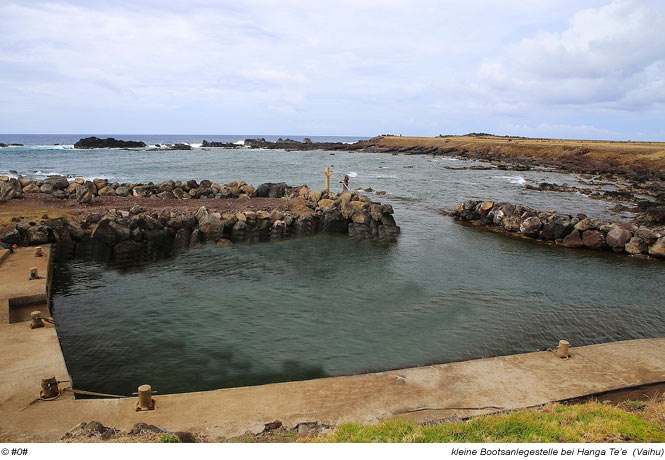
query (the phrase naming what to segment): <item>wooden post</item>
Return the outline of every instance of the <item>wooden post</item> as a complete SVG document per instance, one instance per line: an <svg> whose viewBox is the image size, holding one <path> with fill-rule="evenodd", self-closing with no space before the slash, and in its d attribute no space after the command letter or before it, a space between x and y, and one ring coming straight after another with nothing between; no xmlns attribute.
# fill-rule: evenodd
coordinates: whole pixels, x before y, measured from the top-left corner
<svg viewBox="0 0 665 460"><path fill-rule="evenodd" d="M38 269L35 267L31 267L29 273L29 279L33 280L39 278L38 273Z"/></svg>
<svg viewBox="0 0 665 460"><path fill-rule="evenodd" d="M330 179L331 173L329 167L326 167L324 171L325 179L325 189L328 194L330 191Z"/></svg>
<svg viewBox="0 0 665 460"><path fill-rule="evenodd" d="M41 257L43 256L43 252L41 247L35 247L35 257Z"/></svg>

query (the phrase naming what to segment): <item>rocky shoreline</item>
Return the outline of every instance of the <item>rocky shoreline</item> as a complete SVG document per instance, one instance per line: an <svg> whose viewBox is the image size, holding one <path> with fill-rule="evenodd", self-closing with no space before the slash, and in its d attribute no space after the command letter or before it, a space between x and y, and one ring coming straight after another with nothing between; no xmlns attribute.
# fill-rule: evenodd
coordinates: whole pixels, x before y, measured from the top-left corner
<svg viewBox="0 0 665 460"><path fill-rule="evenodd" d="M519 235L530 239L539 240L570 248L582 248L628 254L635 257L665 259L665 228L641 226L635 223L622 223L606 220L592 219L583 214L572 215L551 211L541 211L514 204L489 201L468 200L457 204L450 215L456 220L505 234Z"/></svg>
<svg viewBox="0 0 665 460"><path fill-rule="evenodd" d="M658 152L636 153L645 146L630 142L614 142L609 146L601 146L597 141L568 141L553 139L534 139L471 133L463 136L440 136L436 138L410 138L398 136L382 135L352 143L340 142L314 142L307 137L300 141L287 138L269 141L264 138L247 138L242 145L232 143L203 140L201 147L235 149L245 147L255 149L279 149L289 151L311 151L315 150L416 155L446 156L466 160L483 161L494 165L500 169L522 171L544 168L550 170L625 179L638 183L649 181L665 181L665 168L653 168L643 163L642 157L658 158ZM74 147L78 149L105 148L146 148L146 144L141 141L125 141L112 138L103 139L92 137L79 140ZM189 144L159 145L158 150L192 150ZM622 160L620 155L627 155L630 159Z"/></svg>
<svg viewBox="0 0 665 460"><path fill-rule="evenodd" d="M18 179L0 180L0 188L6 200L19 200L26 194L37 194L42 202L55 203L70 199L69 209L77 210L67 217L34 219L15 216L9 225L4 225L0 234L0 245L5 248L15 244L22 246L56 243L60 253L74 258L84 248L94 246L94 252L118 263L155 260L177 254L186 249L209 243L221 245L275 241L321 233L346 235L355 240L372 240L384 243L395 242L401 230L394 221L392 206L373 202L366 196L349 192L338 194L312 190L305 186L290 187L284 183L265 183L256 188L242 181L221 185L205 181L167 181L160 184L113 184L101 179L68 182L66 178L53 176L45 181ZM264 199L288 205L285 211L257 209L253 202ZM220 206L231 201L243 211L231 212ZM179 206L198 198L205 206ZM95 203L111 203L114 208L96 209ZM132 200L142 200L140 205Z"/></svg>

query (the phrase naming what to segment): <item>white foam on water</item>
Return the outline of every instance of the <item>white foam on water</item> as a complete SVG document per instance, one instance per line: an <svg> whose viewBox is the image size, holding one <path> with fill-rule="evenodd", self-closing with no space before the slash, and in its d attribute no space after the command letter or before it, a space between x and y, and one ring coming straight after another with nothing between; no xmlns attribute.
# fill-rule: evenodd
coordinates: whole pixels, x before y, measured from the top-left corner
<svg viewBox="0 0 665 460"><path fill-rule="evenodd" d="M238 145L245 145L245 141L246 140L243 139L233 142L233 144Z"/></svg>
<svg viewBox="0 0 665 460"><path fill-rule="evenodd" d="M378 179L398 179L398 176L392 175L375 175L374 177Z"/></svg>
<svg viewBox="0 0 665 460"><path fill-rule="evenodd" d="M200 148L202 147L202 143L189 143L189 145L193 148Z"/></svg>
<svg viewBox="0 0 665 460"><path fill-rule="evenodd" d="M524 177L520 176L495 176L495 178L502 179L503 179L512 184L520 185L524 185L526 183L526 179Z"/></svg>
<svg viewBox="0 0 665 460"><path fill-rule="evenodd" d="M352 171L348 173L348 175L350 178L354 178L358 176L357 172Z"/></svg>
<svg viewBox="0 0 665 460"><path fill-rule="evenodd" d="M74 145L26 145L22 147L14 147L16 148L20 148L38 150L70 150L74 149Z"/></svg>

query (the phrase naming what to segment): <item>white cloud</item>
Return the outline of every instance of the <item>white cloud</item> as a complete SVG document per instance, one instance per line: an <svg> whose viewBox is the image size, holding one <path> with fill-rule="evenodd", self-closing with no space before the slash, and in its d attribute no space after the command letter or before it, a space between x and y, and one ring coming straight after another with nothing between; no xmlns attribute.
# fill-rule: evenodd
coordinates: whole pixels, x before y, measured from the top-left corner
<svg viewBox="0 0 665 460"><path fill-rule="evenodd" d="M127 132L233 132L372 135L382 131L424 134L515 129L517 134L555 130L577 136L579 125L615 133L629 133L639 128L657 134L652 121L665 111L665 29L663 4L649 0L587 0L588 9L580 10L577 0L497 0L490 2L478 0L353 0L306 2L298 0L233 2L225 0L184 0L171 6L156 0L26 2L7 0L0 2L0 15L4 20L0 33L0 125L4 131L107 132L110 125ZM629 128L617 130L618 122Z"/></svg>
<svg viewBox="0 0 665 460"><path fill-rule="evenodd" d="M582 10L573 16L564 32L542 32L531 38L524 38L507 50L500 58L486 61L479 67L477 88L486 87L503 91L502 97L529 101L538 104L588 107L592 105L604 109L626 110L663 109L663 66L665 62L665 12L660 1L616 0L601 7Z"/></svg>

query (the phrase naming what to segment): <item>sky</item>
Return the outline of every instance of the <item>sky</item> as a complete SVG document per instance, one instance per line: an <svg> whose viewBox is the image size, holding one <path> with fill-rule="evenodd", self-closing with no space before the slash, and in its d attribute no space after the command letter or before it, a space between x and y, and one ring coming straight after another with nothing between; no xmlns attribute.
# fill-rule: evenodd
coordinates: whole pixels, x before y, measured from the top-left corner
<svg viewBox="0 0 665 460"><path fill-rule="evenodd" d="M477 132L519 136L627 140L665 140L665 3L661 0L336 0L160 1L154 0L0 1L0 133L267 134L371 136L386 133L423 136Z"/></svg>

